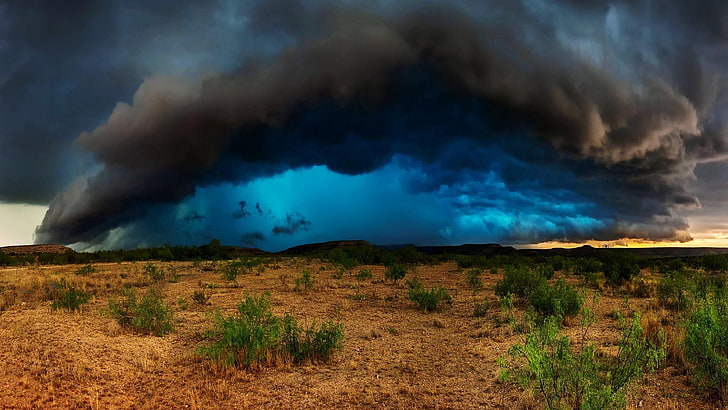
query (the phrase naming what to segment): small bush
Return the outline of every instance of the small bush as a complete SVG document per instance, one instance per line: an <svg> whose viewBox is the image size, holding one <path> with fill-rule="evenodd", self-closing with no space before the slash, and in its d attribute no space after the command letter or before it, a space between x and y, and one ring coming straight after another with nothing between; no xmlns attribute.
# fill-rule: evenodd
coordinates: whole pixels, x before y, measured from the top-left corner
<svg viewBox="0 0 728 410"><path fill-rule="evenodd" d="M611 285L616 286L628 281L635 275L639 274L639 267L637 259L634 255L620 252L613 252L610 256L605 258L602 262L604 276Z"/></svg>
<svg viewBox="0 0 728 410"><path fill-rule="evenodd" d="M546 282L544 278L524 267L507 267L504 272L503 279L496 284L495 291L496 295L503 297L508 294L524 299L528 299L531 291Z"/></svg>
<svg viewBox="0 0 728 410"><path fill-rule="evenodd" d="M484 302L475 303L473 314L474 317L483 317L487 315L491 308L491 305L486 301L482 301Z"/></svg>
<svg viewBox="0 0 728 410"><path fill-rule="evenodd" d="M96 272L96 270L92 265L88 264L77 269L75 272L76 275L86 275L91 274Z"/></svg>
<svg viewBox="0 0 728 410"><path fill-rule="evenodd" d="M295 285L294 290L299 291L307 291L313 288L314 283L311 272L307 269L303 269L301 274L302 275L295 279Z"/></svg>
<svg viewBox="0 0 728 410"><path fill-rule="evenodd" d="M237 276L243 273L245 267L243 263L239 261L230 261L225 264L222 269L221 272L223 279L232 282L236 280Z"/></svg>
<svg viewBox="0 0 728 410"><path fill-rule="evenodd" d="M343 331L343 325L330 322L325 322L318 326L314 322L309 328L302 328L292 316L285 314L283 321L283 333L281 341L283 345L283 351L296 363L321 360L328 361L335 351L342 349Z"/></svg>
<svg viewBox="0 0 728 410"><path fill-rule="evenodd" d="M211 295L201 290L195 290L192 295L192 299L195 304L203 306L208 304L209 298L210 300Z"/></svg>
<svg viewBox="0 0 728 410"><path fill-rule="evenodd" d="M151 333L157 336L162 336L173 331L173 326L172 322L173 316L173 309L162 300L160 291L153 287L139 299L137 293L134 289L128 288L122 292L122 299L110 300L109 305L109 309L113 318L121 325L125 327L130 327L138 331L145 333Z"/></svg>
<svg viewBox="0 0 728 410"><path fill-rule="evenodd" d="M474 293L476 293L482 290L484 286L481 280L482 269L476 268L471 268L466 273L466 282L468 286L472 289Z"/></svg>
<svg viewBox="0 0 728 410"><path fill-rule="evenodd" d="M367 280L372 278L372 274L371 270L367 269L362 269L357 273L356 278L357 280L362 281Z"/></svg>
<svg viewBox="0 0 728 410"><path fill-rule="evenodd" d="M690 283L686 274L682 271L673 271L660 278L657 288L657 295L660 305L666 308L677 311L683 311L691 306L691 299L689 293L689 287Z"/></svg>
<svg viewBox="0 0 728 410"><path fill-rule="evenodd" d="M325 321L319 328L315 324L308 328L302 328L291 315L286 314L283 319L276 317L271 311L269 293L260 296L248 295L237 307L236 316L223 317L218 310L214 315L215 328L206 333L207 338L214 339L208 346L200 346L197 350L198 354L209 358L226 367L238 366L249 368L264 364L271 364L277 360L290 361L297 363L307 361L328 360L335 350L341 349L343 337L343 325Z"/></svg>
<svg viewBox="0 0 728 410"><path fill-rule="evenodd" d="M385 274L385 278L391 280L396 283L396 281L404 278L407 272L407 267L401 264L391 264L386 267Z"/></svg>
<svg viewBox="0 0 728 410"><path fill-rule="evenodd" d="M78 290L73 286L66 282L65 278L61 278L60 282L51 284L52 289L51 296L54 300L51 305L52 310L64 309L72 311L80 309L80 305L88 303L91 296L90 294Z"/></svg>
<svg viewBox="0 0 728 410"><path fill-rule="evenodd" d="M554 268L552 265L546 264L540 264L536 266L536 271L537 275L546 279L550 279L553 277L554 273Z"/></svg>
<svg viewBox="0 0 728 410"><path fill-rule="evenodd" d="M637 315L630 323L622 323L622 335L616 357L599 353L594 343L580 343L573 345L567 336L559 334L561 317L555 316L547 318L543 324L535 326L526 336L525 343L512 346L509 350L510 363L504 356L498 359L503 371L500 378L507 380L514 378L523 386L532 386L535 393L543 396L549 409L564 408L579 408L596 409L625 407L626 392L642 375L645 371L653 371L664 357L664 350L656 347L646 340Z"/></svg>
<svg viewBox="0 0 728 410"><path fill-rule="evenodd" d="M164 270L158 267L152 262L148 262L143 268L145 272L150 278L154 282L159 282L164 280L166 276Z"/></svg>
<svg viewBox="0 0 728 410"><path fill-rule="evenodd" d="M699 301L694 312L686 319L685 350L687 360L694 365L693 372L699 384L711 389L724 403L728 401L728 298L721 292L712 292L708 297Z"/></svg>
<svg viewBox="0 0 728 410"><path fill-rule="evenodd" d="M582 299L576 290L562 279L559 279L554 286L550 285L545 281L540 283L536 288L532 290L529 296L529 300L536 312L543 316L559 315L564 316L574 316L578 314L582 305Z"/></svg>
<svg viewBox="0 0 728 410"><path fill-rule="evenodd" d="M443 301L446 302L451 302L451 298L446 289L440 286L428 290L424 288L417 278L415 278L408 282L409 289L408 292L408 298L417 304L420 310L427 311L433 311L438 309L438 304Z"/></svg>

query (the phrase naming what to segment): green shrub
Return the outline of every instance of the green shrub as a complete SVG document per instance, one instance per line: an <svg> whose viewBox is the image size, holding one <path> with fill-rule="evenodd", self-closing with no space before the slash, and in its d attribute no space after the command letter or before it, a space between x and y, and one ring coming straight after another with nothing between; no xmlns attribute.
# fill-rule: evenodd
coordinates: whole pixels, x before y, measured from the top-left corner
<svg viewBox="0 0 728 410"><path fill-rule="evenodd" d="M223 279L227 280L227 281L231 282L235 281L238 275L242 274L245 268L244 264L239 261L230 261L225 264L222 268L221 272Z"/></svg>
<svg viewBox="0 0 728 410"><path fill-rule="evenodd" d="M485 317L490 310L491 306L486 299L485 301L475 303L473 314L474 317Z"/></svg>
<svg viewBox="0 0 728 410"><path fill-rule="evenodd" d="M396 283L396 281L404 278L407 272L406 266L401 264L391 264L386 267L385 274L385 278L391 280Z"/></svg>
<svg viewBox="0 0 728 410"><path fill-rule="evenodd" d="M145 272L150 278L154 282L159 282L164 280L166 275L163 269L160 268L150 261L143 268Z"/></svg>
<svg viewBox="0 0 728 410"><path fill-rule="evenodd" d="M634 276L640 273L637 258L633 255L621 252L613 252L602 261L603 273L608 282L614 286L619 285L629 280Z"/></svg>
<svg viewBox="0 0 728 410"><path fill-rule="evenodd" d="M80 305L88 303L91 296L90 294L78 290L73 286L66 282L65 278L61 278L60 282L51 284L52 291L51 292L51 297L53 301L50 307L54 310L63 309L74 311L79 309Z"/></svg>
<svg viewBox="0 0 728 410"><path fill-rule="evenodd" d="M428 290L424 288L417 278L407 282L409 287L408 294L408 298L417 304L420 310L427 311L433 311L438 309L438 304L443 301L446 302L451 302L451 298L446 289L440 286Z"/></svg>
<svg viewBox="0 0 728 410"><path fill-rule="evenodd" d="M578 314L582 305L582 298L576 290L562 279L559 279L553 286L544 281L539 283L537 287L530 292L529 300L536 312L542 316L560 315L565 316L574 316Z"/></svg>
<svg viewBox="0 0 728 410"><path fill-rule="evenodd" d="M540 394L545 399L547 408L552 409L562 408L587 409L624 408L627 390L642 376L644 371L653 371L664 357L664 350L654 346L644 338L639 315L636 315L630 323L622 323L622 335L616 357L599 353L594 343L579 343L573 346L569 337L559 334L561 318L557 316L548 317L541 325L537 325L528 333L524 344L516 344L509 349L509 356L499 358L499 363L503 371L500 378L507 380L514 378L523 386L531 386L536 394ZM583 322L583 326L587 329L589 325Z"/></svg>
<svg viewBox="0 0 728 410"><path fill-rule="evenodd" d="M689 293L690 282L683 271L673 271L660 278L657 288L657 295L660 305L669 309L679 311L683 311L691 305L691 299Z"/></svg>
<svg viewBox="0 0 728 410"><path fill-rule="evenodd" d="M357 280L362 281L367 280L372 278L372 274L371 270L367 269L362 269L357 273L356 278Z"/></svg>
<svg viewBox="0 0 728 410"><path fill-rule="evenodd" d="M319 328L315 324L308 328L301 328L293 317L287 314L281 319L273 314L270 307L270 294L264 294L259 296L247 295L237 307L237 315L224 318L218 310L213 317L215 328L207 332L206 337L213 340L209 345L197 347L197 353L215 361L223 366L255 367L261 364L270 364L278 360L298 362L309 361L328 360L335 350L341 349L343 337L343 325L325 321Z"/></svg>
<svg viewBox="0 0 728 410"><path fill-rule="evenodd" d="M75 272L76 275L85 275L89 274L97 272L96 271L96 270L92 265L88 264L78 268Z"/></svg>
<svg viewBox="0 0 728 410"><path fill-rule="evenodd" d="M307 291L313 288L314 283L311 272L307 269L303 269L301 274L302 275L295 279L295 285L294 290L299 291L303 291L301 290Z"/></svg>
<svg viewBox="0 0 728 410"><path fill-rule="evenodd" d="M335 351L342 349L343 331L343 325L330 322L324 322L318 328L315 322L309 328L303 328L299 326L294 318L287 313L283 320L283 329L282 342L284 352L296 363L321 360L328 361Z"/></svg>
<svg viewBox="0 0 728 410"><path fill-rule="evenodd" d="M109 301L109 309L113 318L121 325L125 327L130 327L138 331L145 333L151 333L157 336L162 336L173 331L173 326L172 322L173 316L173 309L162 300L161 293L158 289L152 288L139 299L136 291L131 288L123 289L122 298Z"/></svg>
<svg viewBox="0 0 728 410"><path fill-rule="evenodd" d="M711 292L708 297L697 302L695 310L686 320L685 347L686 358L693 364L693 373L699 384L709 388L725 403L728 399L728 298L721 292Z"/></svg>
<svg viewBox="0 0 728 410"><path fill-rule="evenodd" d="M496 284L495 291L496 295L502 297L508 294L519 297L523 299L527 299L532 290L546 282L544 278L524 267L507 267L504 271L503 279Z"/></svg>
<svg viewBox="0 0 728 410"><path fill-rule="evenodd" d="M554 273L554 268L552 265L546 264L540 264L536 266L536 271L537 275L546 279L550 279L553 277Z"/></svg>
<svg viewBox="0 0 728 410"><path fill-rule="evenodd" d="M468 286L472 289L474 293L476 293L482 290L484 286L481 280L482 269L476 268L471 268L466 273L466 282Z"/></svg>

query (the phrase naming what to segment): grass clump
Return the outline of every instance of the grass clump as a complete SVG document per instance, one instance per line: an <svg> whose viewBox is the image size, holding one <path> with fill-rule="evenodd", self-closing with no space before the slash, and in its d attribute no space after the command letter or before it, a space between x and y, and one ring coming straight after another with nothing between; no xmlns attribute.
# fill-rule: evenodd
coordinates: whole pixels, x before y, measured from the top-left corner
<svg viewBox="0 0 728 410"><path fill-rule="evenodd" d="M396 283L396 281L404 278L407 272L407 267L401 264L395 263L396 264L391 264L386 267L385 274L385 278L391 280Z"/></svg>
<svg viewBox="0 0 728 410"><path fill-rule="evenodd" d="M417 278L415 278L407 282L409 288L408 293L408 298L417 304L420 310L427 311L436 311L440 302L451 302L452 299L446 289L440 286L428 290L421 284Z"/></svg>
<svg viewBox="0 0 728 410"><path fill-rule="evenodd" d="M124 327L130 327L143 333L150 333L156 336L162 336L173 331L173 309L162 300L161 293L158 289L152 288L140 298L135 290L131 288L123 289L122 298L109 300L109 308L111 315L118 323Z"/></svg>
<svg viewBox="0 0 728 410"><path fill-rule="evenodd" d="M541 325L535 325L527 335L524 343L515 345L510 348L508 354L509 361L504 357L499 358L499 363L502 369L501 380L515 379L524 387L531 386L535 393L543 397L549 409L567 408L586 409L624 408L626 404L626 395L631 386L647 371L653 371L664 357L664 349L654 346L644 336L638 315L629 322L622 321L622 334L616 356L605 355L599 352L595 344L584 339L581 343L573 344L568 337L560 334L560 316L549 316ZM585 314L582 323L585 335L590 323L593 323L593 315Z"/></svg>
<svg viewBox="0 0 728 410"><path fill-rule="evenodd" d="M367 269L362 269L355 275L356 279L360 281L364 281L372 278L372 274L371 270Z"/></svg>
<svg viewBox="0 0 728 410"><path fill-rule="evenodd" d="M307 328L300 326L294 318L287 313L282 319L274 315L271 310L269 293L258 296L248 295L238 304L236 315L225 317L218 310L213 317L215 328L207 332L206 337L213 340L209 345L197 347L198 354L210 358L225 367L239 366L249 368L265 364L272 364L278 361L290 361L297 363L308 361L328 360L335 351L342 348L343 332L343 325L326 322L319 326L313 325Z"/></svg>
<svg viewBox="0 0 728 410"><path fill-rule="evenodd" d="M482 290L483 290L484 286L481 280L481 276L483 272L483 270L479 268L471 268L466 273L466 283L472 290L474 294Z"/></svg>
<svg viewBox="0 0 728 410"><path fill-rule="evenodd" d="M294 290L299 291L307 291L313 288L314 282L311 272L307 269L303 269L301 275L295 279L295 285Z"/></svg>
<svg viewBox="0 0 728 410"><path fill-rule="evenodd" d="M61 278L59 282L51 284L51 297L53 301L51 305L52 310L64 309L72 311L79 310L81 305L86 304L90 300L91 294L78 290L72 285L66 282L65 278Z"/></svg>

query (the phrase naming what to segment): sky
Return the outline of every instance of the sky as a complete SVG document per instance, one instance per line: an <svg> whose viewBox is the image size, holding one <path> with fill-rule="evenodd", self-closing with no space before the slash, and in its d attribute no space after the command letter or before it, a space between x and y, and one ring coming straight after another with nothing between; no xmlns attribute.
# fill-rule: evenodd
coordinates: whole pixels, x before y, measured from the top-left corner
<svg viewBox="0 0 728 410"><path fill-rule="evenodd" d="M358 238L378 244L454 245L465 243L497 243L526 247L594 245L627 246L728 246L728 126L727 119L728 5L723 1L483 0L436 1L218 0L211 1L131 0L88 0L76 2L0 0L0 244L57 243L85 250L204 244L211 240L274 251L304 243Z"/></svg>

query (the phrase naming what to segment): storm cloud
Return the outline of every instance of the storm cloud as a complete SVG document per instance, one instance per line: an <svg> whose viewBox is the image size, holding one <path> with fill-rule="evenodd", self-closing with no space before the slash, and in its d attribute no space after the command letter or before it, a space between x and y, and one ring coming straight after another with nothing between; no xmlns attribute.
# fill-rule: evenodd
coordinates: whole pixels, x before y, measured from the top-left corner
<svg viewBox="0 0 728 410"><path fill-rule="evenodd" d="M435 194L444 199L456 222L432 228L443 241L452 240L453 232L478 226L504 242L523 243L551 240L577 241L600 239L690 240L689 227L684 213L701 207L696 191L690 189L696 165L726 157L726 129L722 121L726 106L721 68L725 64L726 8L719 1L689 6L650 2L450 2L383 2L365 7L345 3L285 1L261 2L243 10L226 10L228 19L248 21L240 31L267 39L261 49L222 63L220 72L193 76L182 73L149 72L128 103L119 101L103 123L75 138L75 146L92 156L94 165L53 199L37 235L37 242L93 244L156 213L156 208L185 202L203 188L227 183L237 185L319 165L342 175L365 175L396 164L402 188L411 194ZM293 209L276 216L287 221L272 228L272 233L295 233L313 225ZM190 27L215 26L216 12L178 15ZM179 34L180 46L192 38ZM237 211L250 215L243 204Z"/></svg>

